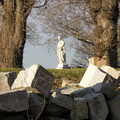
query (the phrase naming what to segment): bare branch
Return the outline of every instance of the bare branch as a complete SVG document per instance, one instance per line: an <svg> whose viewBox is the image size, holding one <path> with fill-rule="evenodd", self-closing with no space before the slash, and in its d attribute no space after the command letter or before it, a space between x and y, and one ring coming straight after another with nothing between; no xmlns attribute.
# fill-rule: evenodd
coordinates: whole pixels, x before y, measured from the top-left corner
<svg viewBox="0 0 120 120"><path fill-rule="evenodd" d="M39 8L43 7L47 4L49 0L45 0L44 3L42 3L41 5L37 5L33 7L35 8Z"/></svg>

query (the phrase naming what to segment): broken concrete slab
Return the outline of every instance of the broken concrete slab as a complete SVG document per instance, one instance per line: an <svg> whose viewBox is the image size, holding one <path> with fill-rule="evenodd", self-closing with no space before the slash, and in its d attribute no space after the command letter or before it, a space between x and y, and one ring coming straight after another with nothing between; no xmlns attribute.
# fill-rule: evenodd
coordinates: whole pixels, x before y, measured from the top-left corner
<svg viewBox="0 0 120 120"><path fill-rule="evenodd" d="M30 88L27 90L31 90L35 92L35 91L40 93L46 97L49 97L52 86L54 80L54 76L40 65L36 64L34 65L33 65L25 70L21 71L20 72L15 80L15 81L12 86L12 89L26 88Z"/></svg>

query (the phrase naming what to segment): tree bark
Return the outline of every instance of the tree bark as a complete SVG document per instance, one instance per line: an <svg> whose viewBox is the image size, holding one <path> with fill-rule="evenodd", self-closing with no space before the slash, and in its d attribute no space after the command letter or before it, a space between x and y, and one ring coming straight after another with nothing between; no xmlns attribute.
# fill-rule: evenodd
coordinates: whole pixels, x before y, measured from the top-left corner
<svg viewBox="0 0 120 120"><path fill-rule="evenodd" d="M35 1L36 0L4 0L3 7L3 11L2 26L0 40L0 68L22 68L23 53L24 47L26 40L26 21L29 14Z"/></svg>
<svg viewBox="0 0 120 120"><path fill-rule="evenodd" d="M90 0L90 10L93 21L96 27L95 30L95 39L96 39L94 51L94 59L95 65L99 67L103 65L108 65L113 67L117 67L117 43L118 45L117 36L117 30L118 12L118 0Z"/></svg>

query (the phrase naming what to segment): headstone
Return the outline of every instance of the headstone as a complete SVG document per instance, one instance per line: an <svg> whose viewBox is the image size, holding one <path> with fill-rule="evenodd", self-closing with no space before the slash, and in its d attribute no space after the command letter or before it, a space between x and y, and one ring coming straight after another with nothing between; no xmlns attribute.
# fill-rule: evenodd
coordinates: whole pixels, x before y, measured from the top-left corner
<svg viewBox="0 0 120 120"><path fill-rule="evenodd" d="M28 110L28 105L29 107L28 102L27 91L23 89L19 89L19 90L2 91L0 93L0 111L3 112L18 112L26 110Z"/></svg>
<svg viewBox="0 0 120 120"><path fill-rule="evenodd" d="M16 77L16 72L0 72L0 91L3 91L10 90L13 83Z"/></svg>
<svg viewBox="0 0 120 120"><path fill-rule="evenodd" d="M49 97L52 86L54 80L54 76L40 65L36 64L34 65L33 65L25 70L20 71L20 72L15 80L15 81L12 86L12 89L26 88L28 90L40 93L46 97Z"/></svg>

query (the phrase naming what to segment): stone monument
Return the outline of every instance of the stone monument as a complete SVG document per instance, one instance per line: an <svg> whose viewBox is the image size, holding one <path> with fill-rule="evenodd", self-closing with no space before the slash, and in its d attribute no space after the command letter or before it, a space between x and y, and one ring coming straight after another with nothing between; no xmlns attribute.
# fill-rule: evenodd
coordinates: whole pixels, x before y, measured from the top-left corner
<svg viewBox="0 0 120 120"><path fill-rule="evenodd" d="M66 62L66 54L65 43L63 39L59 36L58 39L59 41L57 47L58 63L58 64L56 68L57 69L65 69L69 68Z"/></svg>

